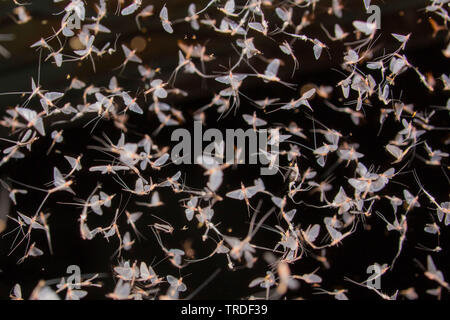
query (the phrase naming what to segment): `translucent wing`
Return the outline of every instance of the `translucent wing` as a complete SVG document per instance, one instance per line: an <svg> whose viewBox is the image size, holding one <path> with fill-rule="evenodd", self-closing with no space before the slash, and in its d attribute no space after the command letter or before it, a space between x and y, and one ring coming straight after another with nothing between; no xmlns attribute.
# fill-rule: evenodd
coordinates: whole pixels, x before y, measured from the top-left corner
<svg viewBox="0 0 450 320"><path fill-rule="evenodd" d="M404 197L406 201L408 204L408 205L412 203L414 201L414 197L408 190L404 189L403 192Z"/></svg>
<svg viewBox="0 0 450 320"><path fill-rule="evenodd" d="M114 295L119 299L126 299L129 297L130 293L131 287L129 282L125 282L120 279L117 284L114 290Z"/></svg>

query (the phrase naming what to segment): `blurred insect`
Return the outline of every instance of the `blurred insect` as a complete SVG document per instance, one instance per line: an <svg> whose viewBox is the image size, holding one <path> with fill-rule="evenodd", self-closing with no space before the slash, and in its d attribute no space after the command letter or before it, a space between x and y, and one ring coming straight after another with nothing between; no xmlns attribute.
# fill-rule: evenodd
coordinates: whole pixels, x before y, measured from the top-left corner
<svg viewBox="0 0 450 320"><path fill-rule="evenodd" d="M120 68L122 73L125 68L129 61L130 62L134 62L140 64L142 64L143 61L136 55L136 50L131 50L123 44L121 46L125 56L125 60L124 61L121 65L117 67L118 69Z"/></svg>
<svg viewBox="0 0 450 320"><path fill-rule="evenodd" d="M43 251L36 247L35 243L32 243L30 247L24 257L21 258L18 262L18 264L25 262L23 261L29 257L37 257L43 255Z"/></svg>
<svg viewBox="0 0 450 320"><path fill-rule="evenodd" d="M237 238L228 236L224 236L226 243L231 247L230 252L230 256L235 260L240 261L243 256L245 258L247 268L252 268L256 260L253 256L255 250L250 243L250 242L264 222L270 215L274 212L275 208L271 208L256 224L256 219L258 211L256 209L253 215L250 222L249 230L246 236L242 241Z"/></svg>
<svg viewBox="0 0 450 320"><path fill-rule="evenodd" d="M182 250L178 249L167 249L163 244L161 237L158 232L156 227L153 224L152 230L161 248L169 259L170 262L176 267L180 269L184 267L185 266L181 264L183 258L182 258L185 254L186 253Z"/></svg>
<svg viewBox="0 0 450 320"><path fill-rule="evenodd" d="M37 131L37 132L43 136L45 136L45 132L44 125L42 117L44 113L44 111L38 114L36 111L29 109L16 107L16 109L15 109L19 115L21 115L24 119L28 121L27 128L34 127Z"/></svg>

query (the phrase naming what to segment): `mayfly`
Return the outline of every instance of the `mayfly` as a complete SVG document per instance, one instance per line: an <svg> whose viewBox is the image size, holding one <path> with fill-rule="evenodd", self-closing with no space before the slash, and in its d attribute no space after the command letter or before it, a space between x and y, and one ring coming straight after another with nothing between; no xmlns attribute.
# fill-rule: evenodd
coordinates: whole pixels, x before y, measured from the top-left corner
<svg viewBox="0 0 450 320"><path fill-rule="evenodd" d="M81 57L77 58L79 61L86 59L88 56L90 59L95 73L95 64L92 56L92 52L93 52L95 47L93 45L94 39L95 41L95 37L96 36L92 35L87 39L86 40L81 36L79 36L80 41L85 45L85 49L79 50L75 50L74 53Z"/></svg>
<svg viewBox="0 0 450 320"><path fill-rule="evenodd" d="M151 88L150 88L144 92L144 96L150 93L152 93L153 97L153 100L157 101L158 99L162 99L166 98L168 94L166 90L163 88L168 84L163 82L163 80L159 79L153 79L150 84Z"/></svg>
<svg viewBox="0 0 450 320"><path fill-rule="evenodd" d="M227 163L220 165L216 158L204 155L197 157L197 161L202 167L206 169L205 175L209 175L209 181L207 185L210 190L215 191L219 188L222 183L223 177L223 169L231 165Z"/></svg>
<svg viewBox="0 0 450 320"><path fill-rule="evenodd" d="M166 5L164 5L160 12L159 18L160 16L161 23L165 31L171 34L172 33L173 33L172 23L169 20L168 15L168 11Z"/></svg>
<svg viewBox="0 0 450 320"><path fill-rule="evenodd" d="M127 300L131 298L132 296L130 295L131 291L131 286L129 282L124 282L121 278L117 283L115 287L114 292L112 293L107 294L107 298L108 297L115 300Z"/></svg>
<svg viewBox="0 0 450 320"><path fill-rule="evenodd" d="M220 91L220 96L232 98L230 97L234 97L233 103L226 115L236 104L236 108L235 113L240 105L240 99L239 95L240 95L239 89L243 81L248 76L245 74L233 74L231 70L227 75L223 76L216 77L215 80L223 84L229 85L229 87ZM223 113L226 111L225 109Z"/></svg>
<svg viewBox="0 0 450 320"><path fill-rule="evenodd" d="M254 112L253 115L243 114L242 116L245 121L250 125L253 127L254 131L258 131L256 129L256 127L265 126L267 123L268 122L264 120L259 118L256 116L256 112Z"/></svg>

